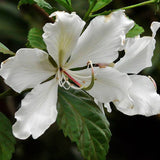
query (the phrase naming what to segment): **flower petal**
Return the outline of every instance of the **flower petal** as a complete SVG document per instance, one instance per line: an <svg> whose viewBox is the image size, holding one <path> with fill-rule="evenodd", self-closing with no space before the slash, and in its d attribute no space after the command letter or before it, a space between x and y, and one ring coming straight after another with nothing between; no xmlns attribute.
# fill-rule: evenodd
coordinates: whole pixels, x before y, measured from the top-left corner
<svg viewBox="0 0 160 160"><path fill-rule="evenodd" d="M134 23L132 20L130 20L125 16L124 11L120 10L115 12L114 12L107 16L98 16L92 20L87 28L83 33L79 39L76 47L74 50L70 60L67 65L71 68L85 66L90 59L93 63L110 63L114 61L118 56L118 50L120 49L123 42L123 39L126 33L133 27Z"/></svg>
<svg viewBox="0 0 160 160"><path fill-rule="evenodd" d="M5 79L5 83L7 84L15 90L15 91L20 92L28 88L32 88L36 85L42 82L47 79L51 76L55 74L55 68L49 63L48 58L48 54L41 50L37 49L31 49L26 48L18 50L15 56L8 59L1 64L0 75Z"/></svg>
<svg viewBox="0 0 160 160"><path fill-rule="evenodd" d="M96 70L95 73L95 80L94 85L92 89L88 91L88 93L98 100L98 101L102 103L106 103L119 99L124 99L124 97L128 96L128 90L129 88L132 84L127 74L121 73L113 68L109 67L105 67L107 68L101 68Z"/></svg>
<svg viewBox="0 0 160 160"><path fill-rule="evenodd" d="M138 73L145 68L148 67L152 66L151 58L152 58L155 47L155 44L156 42L154 38L156 32L160 26L160 23L156 22L153 22L151 26L151 29L153 33L153 36L151 37L146 37L138 38L140 37L134 38L129 38L126 40L125 51L125 56L118 61L115 65L115 68L122 72L127 73Z"/></svg>
<svg viewBox="0 0 160 160"><path fill-rule="evenodd" d="M132 100L133 105L131 106L125 107L119 104L120 103L115 103L117 109L125 114L130 115L134 115L138 114L142 115L149 116L155 115L160 113L160 95L157 94L154 84L151 79L145 76L135 75L131 75L130 77L133 83L133 84L129 91L130 96L133 101ZM127 99L126 102L128 101Z"/></svg>
<svg viewBox="0 0 160 160"><path fill-rule="evenodd" d="M112 111L112 107L111 109L110 103L105 103L104 106L107 110L110 114Z"/></svg>
<svg viewBox="0 0 160 160"><path fill-rule="evenodd" d="M87 92L92 96L99 102L104 103L110 102L114 100L126 98L127 94L128 94L128 90L131 85L131 81L128 76L127 74L121 73L113 68L109 67L105 67L107 68L94 68L95 80L92 89L88 90ZM70 71L69 74L81 84L85 85L86 87L91 81L91 74L90 67L89 69L85 69L80 71Z"/></svg>
<svg viewBox="0 0 160 160"><path fill-rule="evenodd" d="M160 22L152 22L151 27L152 33L152 37L155 37L157 31L160 27Z"/></svg>
<svg viewBox="0 0 160 160"><path fill-rule="evenodd" d="M120 72L127 73L138 73L145 68L148 67L152 66L151 57L152 59L154 48L155 50L155 39L151 37L144 37L142 38L137 38L133 41L133 39L131 38L127 39L127 41L125 51L125 56L118 61L115 65L114 67L120 71ZM133 43L131 43L132 41Z"/></svg>
<svg viewBox="0 0 160 160"><path fill-rule="evenodd" d="M75 13L71 13L71 14L64 12L58 11L51 14L51 18L52 16L56 16L56 20L55 23L48 23L44 26L43 30L44 30L43 38L47 46L47 49L49 53L54 59L57 63L58 64L63 65L67 61L71 54L73 49L75 46L80 35L85 24L85 22L81 20L81 18L77 15Z"/></svg>
<svg viewBox="0 0 160 160"><path fill-rule="evenodd" d="M56 102L57 104L58 81L57 83L55 78L54 80L49 81L42 84L37 85L31 92L27 94L25 98L22 101L21 108L16 112L15 117L17 121L13 126L13 133L17 138L21 139L25 139L29 137L31 134L34 139L36 139L37 138L44 133L46 129L48 129L51 124L55 122L57 115Z"/></svg>

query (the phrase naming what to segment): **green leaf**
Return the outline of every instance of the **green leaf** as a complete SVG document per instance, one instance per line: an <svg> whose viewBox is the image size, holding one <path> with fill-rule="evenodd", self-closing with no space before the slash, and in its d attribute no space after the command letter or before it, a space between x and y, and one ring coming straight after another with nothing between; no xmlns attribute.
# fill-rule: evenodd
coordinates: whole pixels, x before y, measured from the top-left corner
<svg viewBox="0 0 160 160"><path fill-rule="evenodd" d="M56 1L61 5L64 7L70 12L72 11L71 2L71 0L54 0Z"/></svg>
<svg viewBox="0 0 160 160"><path fill-rule="evenodd" d="M69 5L71 6L72 4L71 5L71 0L68 0Z"/></svg>
<svg viewBox="0 0 160 160"><path fill-rule="evenodd" d="M97 0L97 2L92 10L92 12L95 12L101 9L106 6L113 1L111 0ZM93 0L89 0L91 1Z"/></svg>
<svg viewBox="0 0 160 160"><path fill-rule="evenodd" d="M21 5L26 4L35 4L34 0L20 0L18 4L18 9L19 9Z"/></svg>
<svg viewBox="0 0 160 160"><path fill-rule="evenodd" d="M58 103L58 117L57 122L59 126L63 131L65 136L68 136L72 141L76 143L84 159L89 160L104 160L106 159L106 155L108 151L111 134L109 128L109 123L106 118L105 116L94 102L93 98L83 91L81 90L72 90L74 89L66 90L62 89L64 88L59 88Z"/></svg>
<svg viewBox="0 0 160 160"><path fill-rule="evenodd" d="M143 33L144 31L143 27L142 27L137 24L135 24L135 26L128 32L126 36L130 38L134 37Z"/></svg>
<svg viewBox="0 0 160 160"><path fill-rule="evenodd" d="M106 6L113 1L111 0L89 0L90 6L94 3L95 4L91 12L95 12L101 9ZM94 2L97 1L96 3Z"/></svg>
<svg viewBox="0 0 160 160"><path fill-rule="evenodd" d="M12 134L12 128L9 120L0 112L0 160L10 160L12 156L12 154L15 150L14 146L15 144L15 139L13 135Z"/></svg>
<svg viewBox="0 0 160 160"><path fill-rule="evenodd" d="M15 55L15 53L9 50L5 45L0 42L0 52L4 54Z"/></svg>
<svg viewBox="0 0 160 160"><path fill-rule="evenodd" d="M46 46L42 38L43 31L39 29L35 28L31 28L33 29L30 29L28 36L28 40L31 47L36 48L42 49L46 49Z"/></svg>
<svg viewBox="0 0 160 160"><path fill-rule="evenodd" d="M20 0L18 4L18 8L20 8L21 5L26 4L35 4L36 3L39 7L44 8L52 9L52 6L44 0Z"/></svg>
<svg viewBox="0 0 160 160"><path fill-rule="evenodd" d="M43 0L34 0L34 3L35 1L38 5L39 6L42 8L45 8L52 9L52 6L50 4Z"/></svg>

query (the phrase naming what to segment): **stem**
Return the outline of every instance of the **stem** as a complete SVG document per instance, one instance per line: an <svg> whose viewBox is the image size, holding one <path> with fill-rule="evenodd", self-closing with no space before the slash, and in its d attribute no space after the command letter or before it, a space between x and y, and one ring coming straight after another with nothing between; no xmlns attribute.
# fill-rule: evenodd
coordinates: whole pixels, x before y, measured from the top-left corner
<svg viewBox="0 0 160 160"><path fill-rule="evenodd" d="M54 23L54 20L51 18L50 18L48 13L46 12L44 12L46 11L38 6L39 5L34 4L33 6L39 13L40 11L40 13L47 21L48 22Z"/></svg>
<svg viewBox="0 0 160 160"><path fill-rule="evenodd" d="M148 1L142 2L137 4L124 7L117 9L106 11L103 12L99 14L89 15L90 19L91 18L101 15L107 15L114 11L121 10L125 10L134 8L146 5L154 4L155 3L159 4L160 2L159 0L150 0Z"/></svg>
<svg viewBox="0 0 160 160"><path fill-rule="evenodd" d="M97 0L94 0L92 4L90 6L83 19L86 21L87 21L90 14L92 10L97 2Z"/></svg>
<svg viewBox="0 0 160 160"><path fill-rule="evenodd" d="M125 10L133 8L142 6L147 5L154 3L158 3L157 0L151 0L143 2L133 5L132 5L125 7L120 8L121 10ZM115 9L118 10L120 9Z"/></svg>

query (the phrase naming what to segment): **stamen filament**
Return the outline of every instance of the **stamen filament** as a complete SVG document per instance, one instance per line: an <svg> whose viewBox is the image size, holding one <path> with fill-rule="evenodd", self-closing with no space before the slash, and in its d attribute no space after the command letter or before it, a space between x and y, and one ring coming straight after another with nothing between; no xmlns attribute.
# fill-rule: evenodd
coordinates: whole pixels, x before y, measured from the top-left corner
<svg viewBox="0 0 160 160"><path fill-rule="evenodd" d="M92 75L90 84L86 87L82 85L78 82L76 81L78 80L76 80L64 70L63 69L61 70L66 76L67 74L67 77L75 83L79 88L80 89L89 90L93 87L95 78L94 75L94 69L93 65L91 61L88 61L87 66L89 67L90 66L91 67L91 71ZM74 87L70 85L73 89ZM75 88L77 89L76 86Z"/></svg>
<svg viewBox="0 0 160 160"><path fill-rule="evenodd" d="M78 82L66 72L67 71L62 70L64 74L66 74L70 80L72 80L78 87L82 87L82 85Z"/></svg>
<svg viewBox="0 0 160 160"><path fill-rule="evenodd" d="M81 89L88 90L89 90L93 87L95 78L94 76L94 72L93 65L91 61L88 61L87 65L89 66L90 64L91 68L92 76L91 81L89 85L90 86L84 87Z"/></svg>

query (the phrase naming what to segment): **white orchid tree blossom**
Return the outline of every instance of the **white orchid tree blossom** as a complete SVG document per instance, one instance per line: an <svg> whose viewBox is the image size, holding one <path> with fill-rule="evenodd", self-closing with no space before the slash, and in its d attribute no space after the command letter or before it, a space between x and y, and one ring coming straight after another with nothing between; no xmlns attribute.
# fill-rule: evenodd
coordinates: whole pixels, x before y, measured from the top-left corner
<svg viewBox="0 0 160 160"><path fill-rule="evenodd" d="M130 103L128 97L122 102L118 100L114 102L118 110L128 115L134 115L138 114L148 116L157 115L155 114L160 114L160 96L156 91L156 84L154 80L150 77L138 75L135 75L144 69L144 68L149 67L153 64L152 63L151 61L155 47L156 39L155 41L155 36L157 31L160 27L160 23L158 22L154 22L151 24L152 36L150 37L143 37L129 38L126 40L125 51L125 56L121 58L119 62L116 63L114 67L121 72L126 73L130 73L134 74L129 76L132 82L132 86L129 90L129 95L131 99ZM108 105L107 103L106 106Z"/></svg>
<svg viewBox="0 0 160 160"><path fill-rule="evenodd" d="M103 69L96 67L94 68L92 64L107 62L109 64L113 62L118 56L118 51L123 41L123 38L128 31L134 26L134 22L126 17L124 11L120 10L110 14L109 16L98 16L92 20L86 30L82 33L85 22L77 15L75 13L69 14L65 12L56 12L50 15L56 17L55 23L47 23L44 27L43 39L46 44L48 53L45 52L39 49L28 49L26 48L18 50L15 56L2 63L0 71L0 75L4 78L6 83L12 88L19 93L28 88L33 88L30 93L28 93L22 101L20 109L16 112L15 117L17 120L13 127L13 132L16 137L22 139L27 139L31 134L33 138L37 138L44 133L47 128L53 123L55 122L57 115L57 108L56 110L58 85L67 89L71 87L78 89L90 89L88 92L102 102L109 102L115 99L121 99L126 98L128 94L128 90L131 85L131 81L125 73L121 73L112 67L103 68ZM82 70L74 71L73 68L88 66L90 67ZM49 60L49 56L52 57L52 64Z"/></svg>

